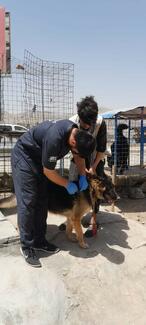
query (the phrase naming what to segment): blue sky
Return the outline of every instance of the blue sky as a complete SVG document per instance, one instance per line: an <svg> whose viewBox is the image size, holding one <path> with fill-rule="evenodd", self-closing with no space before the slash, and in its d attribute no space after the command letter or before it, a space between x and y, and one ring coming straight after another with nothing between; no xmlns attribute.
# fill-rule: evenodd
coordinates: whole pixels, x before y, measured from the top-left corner
<svg viewBox="0 0 146 325"><path fill-rule="evenodd" d="M110 110L134 107L140 105L146 105L146 0L69 0L24 0L5 0L0 4L5 6L6 10L11 12L11 24L12 32L11 36L12 44L12 55L18 58L22 59L24 54L24 49L27 49L37 56L42 58L54 61L75 63L75 102L86 95L94 95L99 105Z"/></svg>

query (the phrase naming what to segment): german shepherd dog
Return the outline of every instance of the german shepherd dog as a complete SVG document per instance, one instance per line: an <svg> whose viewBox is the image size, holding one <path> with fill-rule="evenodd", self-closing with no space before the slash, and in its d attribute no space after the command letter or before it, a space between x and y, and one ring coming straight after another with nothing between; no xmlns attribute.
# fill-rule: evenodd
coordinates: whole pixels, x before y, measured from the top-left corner
<svg viewBox="0 0 146 325"><path fill-rule="evenodd" d="M88 178L89 186L87 190L78 193L73 195L69 195L66 190L66 189L49 181L48 188L49 192L49 196L48 209L51 212L55 214L60 214L67 217L66 232L67 236L70 240L74 241L78 240L80 247L84 248L88 248L88 244L84 240L81 222L83 215L87 213L92 209L94 214L96 214L96 205L98 201L103 199L107 202L111 203L116 201L117 197L116 193L112 184L107 178L107 176L105 180L101 178L94 175ZM76 235L76 239L72 234L74 228Z"/></svg>

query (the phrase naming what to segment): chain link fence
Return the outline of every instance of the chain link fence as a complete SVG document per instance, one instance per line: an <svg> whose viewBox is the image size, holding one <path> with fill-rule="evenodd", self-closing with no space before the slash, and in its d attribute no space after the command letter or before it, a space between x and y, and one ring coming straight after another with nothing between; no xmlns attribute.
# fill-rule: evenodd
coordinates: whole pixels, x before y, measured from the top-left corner
<svg viewBox="0 0 146 325"><path fill-rule="evenodd" d="M11 175L11 165L10 161L11 155L11 151L19 136L25 131L24 127L29 129L31 127L45 120L60 119L68 118L73 115L74 97L74 65L70 63L63 63L44 60L38 58L25 49L23 62L13 58L12 63L12 69L11 74L1 74L0 77L0 191L10 191L12 186ZM57 168L61 168L61 173L63 173L64 165L63 161L57 163ZM65 159L65 165L68 166L68 159Z"/></svg>

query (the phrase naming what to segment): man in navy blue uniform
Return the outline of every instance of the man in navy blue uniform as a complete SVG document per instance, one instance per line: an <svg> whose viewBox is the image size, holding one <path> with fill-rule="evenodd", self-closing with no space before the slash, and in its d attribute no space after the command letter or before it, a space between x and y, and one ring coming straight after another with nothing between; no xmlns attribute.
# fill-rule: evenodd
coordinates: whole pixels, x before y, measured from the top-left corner
<svg viewBox="0 0 146 325"><path fill-rule="evenodd" d="M48 184L48 179L57 184L66 188L70 196L78 191L83 191L89 186L85 174L85 158L92 153L95 147L95 141L91 134L83 130L79 130L77 125L73 122L68 120L59 120L57 121L46 121L34 127L22 135L18 140L12 152L12 170L15 192L17 200L18 221L18 225L20 233L20 239L21 245L20 250L26 261L28 263L35 267L41 267L41 264L36 254L36 250L40 250L51 253L56 253L60 249L53 244L48 242L45 237L46 231L46 224L48 204L49 194L47 190ZM58 174L55 168L57 161L65 156L70 150L71 150L79 172L79 190L74 182L70 181Z"/></svg>

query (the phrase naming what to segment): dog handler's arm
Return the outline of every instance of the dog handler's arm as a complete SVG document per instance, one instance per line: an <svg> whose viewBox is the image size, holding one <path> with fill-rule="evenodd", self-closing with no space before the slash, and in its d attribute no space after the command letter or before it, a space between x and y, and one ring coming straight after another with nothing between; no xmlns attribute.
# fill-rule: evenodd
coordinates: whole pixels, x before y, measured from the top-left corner
<svg viewBox="0 0 146 325"><path fill-rule="evenodd" d="M74 161L77 167L79 175L79 190L82 191L86 190L88 186L88 182L86 178L86 170L85 159L80 157L79 155L73 155L74 157Z"/></svg>
<svg viewBox="0 0 146 325"><path fill-rule="evenodd" d="M51 170L44 167L43 170L44 175L51 181L57 184L58 185L65 187L69 194L71 195L76 193L77 191L78 193L78 188L76 184L72 182L71 182L58 174L56 171L57 170Z"/></svg>
<svg viewBox="0 0 146 325"><path fill-rule="evenodd" d="M67 187L69 181L60 175L58 173L56 170L51 170L44 167L43 170L44 175L50 180L55 183L61 186Z"/></svg>
<svg viewBox="0 0 146 325"><path fill-rule="evenodd" d="M96 155L94 161L90 167L89 172L92 174L96 174L96 168L101 160L103 160L105 156L105 153L107 141L107 130L105 121L103 120L98 132L97 136L96 137Z"/></svg>
<svg viewBox="0 0 146 325"><path fill-rule="evenodd" d="M78 171L79 175L86 175L86 172L85 159L80 157L79 155L73 154L74 162L76 164Z"/></svg>
<svg viewBox="0 0 146 325"><path fill-rule="evenodd" d="M89 173L94 174L96 174L96 168L99 163L103 158L104 160L105 154L104 152L97 152L95 159L92 165L89 170Z"/></svg>

